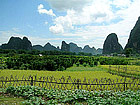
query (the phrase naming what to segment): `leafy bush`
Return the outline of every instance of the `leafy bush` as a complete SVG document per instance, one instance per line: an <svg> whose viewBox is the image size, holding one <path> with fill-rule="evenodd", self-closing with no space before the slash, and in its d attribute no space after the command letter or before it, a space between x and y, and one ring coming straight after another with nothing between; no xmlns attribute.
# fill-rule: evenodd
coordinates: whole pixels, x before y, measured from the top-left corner
<svg viewBox="0 0 140 105"><path fill-rule="evenodd" d="M18 69L18 67L16 66L14 66L13 69L14 70Z"/></svg>
<svg viewBox="0 0 140 105"><path fill-rule="evenodd" d="M64 71L66 69L62 66L58 66L60 67L56 70L59 71Z"/></svg>
<svg viewBox="0 0 140 105"><path fill-rule="evenodd" d="M76 66L79 67L80 63L78 62L77 61Z"/></svg>
<svg viewBox="0 0 140 105"><path fill-rule="evenodd" d="M2 57L0 57L0 69L6 69L7 67L6 62L6 58Z"/></svg>
<svg viewBox="0 0 140 105"><path fill-rule="evenodd" d="M134 64L136 65L140 65L140 61L138 61Z"/></svg>
<svg viewBox="0 0 140 105"><path fill-rule="evenodd" d="M90 67L93 67L95 65L92 63L91 62Z"/></svg>
<svg viewBox="0 0 140 105"><path fill-rule="evenodd" d="M22 64L20 68L18 69L23 70L27 70L31 67L30 66L29 64Z"/></svg>
<svg viewBox="0 0 140 105"><path fill-rule="evenodd" d="M95 61L94 64L96 67L98 65L98 61Z"/></svg>

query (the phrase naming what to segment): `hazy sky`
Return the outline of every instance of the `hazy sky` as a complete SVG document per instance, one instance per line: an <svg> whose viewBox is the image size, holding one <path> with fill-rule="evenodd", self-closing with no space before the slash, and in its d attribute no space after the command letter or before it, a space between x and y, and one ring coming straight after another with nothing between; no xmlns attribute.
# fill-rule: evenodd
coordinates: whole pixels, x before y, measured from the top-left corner
<svg viewBox="0 0 140 105"><path fill-rule="evenodd" d="M85 45L90 45L90 47L102 48L104 41L108 34L112 33L116 33L118 35L120 44L124 47L126 44L131 30L134 26L137 20L140 15L140 0L0 0L0 44L7 43L11 36L18 36L22 38L23 36L27 36L34 46L36 44L44 45L48 42L56 46L61 46L61 41L65 40L68 43L73 42L77 44L81 47Z"/></svg>

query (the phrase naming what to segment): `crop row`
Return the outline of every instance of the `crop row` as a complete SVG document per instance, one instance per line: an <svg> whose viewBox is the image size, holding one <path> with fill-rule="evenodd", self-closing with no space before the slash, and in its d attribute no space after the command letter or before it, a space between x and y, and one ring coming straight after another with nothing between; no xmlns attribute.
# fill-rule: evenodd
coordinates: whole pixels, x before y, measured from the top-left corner
<svg viewBox="0 0 140 105"><path fill-rule="evenodd" d="M69 76L74 79L74 78L77 79L81 79L83 82L85 76L88 81L88 79L92 80L96 78L99 79L104 78L108 78L112 79L121 78L121 77L116 75L112 75L108 73L105 71L94 71L94 66L92 71L86 71L87 66L86 68L85 66L85 71L45 71L29 70L6 70L8 69L2 70L0 72L0 77L6 77L10 78L12 74L13 77L17 77L18 79L22 79L23 75L25 77L23 78L28 78L30 75L35 76L33 75L37 75L38 79L39 77L43 77L52 76L58 79L62 77L62 76L66 77L70 77ZM75 67L76 70L79 67Z"/></svg>
<svg viewBox="0 0 140 105"><path fill-rule="evenodd" d="M18 87L9 87L3 92L6 94L14 95L15 96L24 98L26 100L21 104L28 105L42 105L59 104L63 104L84 105L82 104L95 105L99 104L106 105L108 104L111 105L121 104L126 105L139 105L140 103L140 92L139 90L135 92L129 90L121 92L120 91L116 92L110 91L90 91L91 92L84 90L47 90L42 88L31 86L22 86Z"/></svg>

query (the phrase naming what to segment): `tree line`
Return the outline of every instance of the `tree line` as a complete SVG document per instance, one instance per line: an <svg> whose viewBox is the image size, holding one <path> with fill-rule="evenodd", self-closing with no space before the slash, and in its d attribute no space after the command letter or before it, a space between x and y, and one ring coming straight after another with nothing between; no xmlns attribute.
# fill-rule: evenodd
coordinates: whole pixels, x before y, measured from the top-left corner
<svg viewBox="0 0 140 105"><path fill-rule="evenodd" d="M87 65L91 67L96 66L99 64L102 65L126 65L128 64L128 60L124 58L110 57L103 57L85 56L67 55L46 55L42 56L29 54L15 54L17 55L6 57L0 57L0 63L1 69L13 69L34 70L43 70L56 71L61 71L65 70L70 67L74 65L75 63L78 67L80 65L87 66Z"/></svg>
<svg viewBox="0 0 140 105"><path fill-rule="evenodd" d="M79 53L72 52L60 51L54 51L56 50L52 51L46 51L32 50L21 50L23 49L18 50L10 49L0 49L0 54L3 54L9 56L13 56L17 54L26 54L39 55L39 54L46 55L75 55L88 56L92 56L92 54L90 53L79 52Z"/></svg>

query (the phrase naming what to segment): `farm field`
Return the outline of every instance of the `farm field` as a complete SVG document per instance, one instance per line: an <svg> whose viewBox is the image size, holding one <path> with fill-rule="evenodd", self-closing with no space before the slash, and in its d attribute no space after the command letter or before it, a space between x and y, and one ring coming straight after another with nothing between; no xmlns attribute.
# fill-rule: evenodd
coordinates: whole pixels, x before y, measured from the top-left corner
<svg viewBox="0 0 140 105"><path fill-rule="evenodd" d="M5 88L12 85L15 86L26 85L30 85L31 83L31 77L29 76L33 76L33 80L38 81L43 81L41 82L38 82L34 83L35 86L46 87L44 88L51 89L76 89L78 88L88 90L114 90L114 91L127 89L131 89L135 90L139 89L139 85L135 85L139 83L138 79L137 81L136 79L135 81L129 78L125 78L117 75L113 75L107 72L107 69L103 69L101 66L87 67L81 67L83 66L77 67L74 66L69 68L65 71L46 71L28 70L1 70L0 76L2 80L25 80L25 79L30 81L24 82L4 82L7 84L2 84L1 82L0 86L2 87L4 86ZM132 84L127 84L127 87L124 87L124 81ZM77 81L83 84L80 85L77 85ZM58 84L56 84L52 82L56 82ZM94 85L89 85L91 84L96 84ZM101 85L103 84L108 84L106 85ZM46 81L48 82L43 82L44 81ZM10 78L12 78L14 79L10 79ZM12 77L11 76L12 74ZM100 85L97 85L98 84Z"/></svg>
<svg viewBox="0 0 140 105"><path fill-rule="evenodd" d="M110 78L114 79L119 78L121 77L116 75L112 75L108 73L107 74L107 70L100 67L101 66L97 67L74 67L76 66L68 68L67 69L66 71L45 71L29 70L11 70L5 69L7 70L1 70L0 74L0 78L2 76L6 77L6 76L8 77L12 75L15 76L19 77L19 79L23 77L23 76L26 77L30 76L30 75L34 76L32 75L37 75L39 77L48 76L52 76L56 78L61 78L62 76L66 77L71 76L71 78L79 79L83 80L85 76L87 80L88 79L93 79L98 78L96 79L106 78Z"/></svg>

